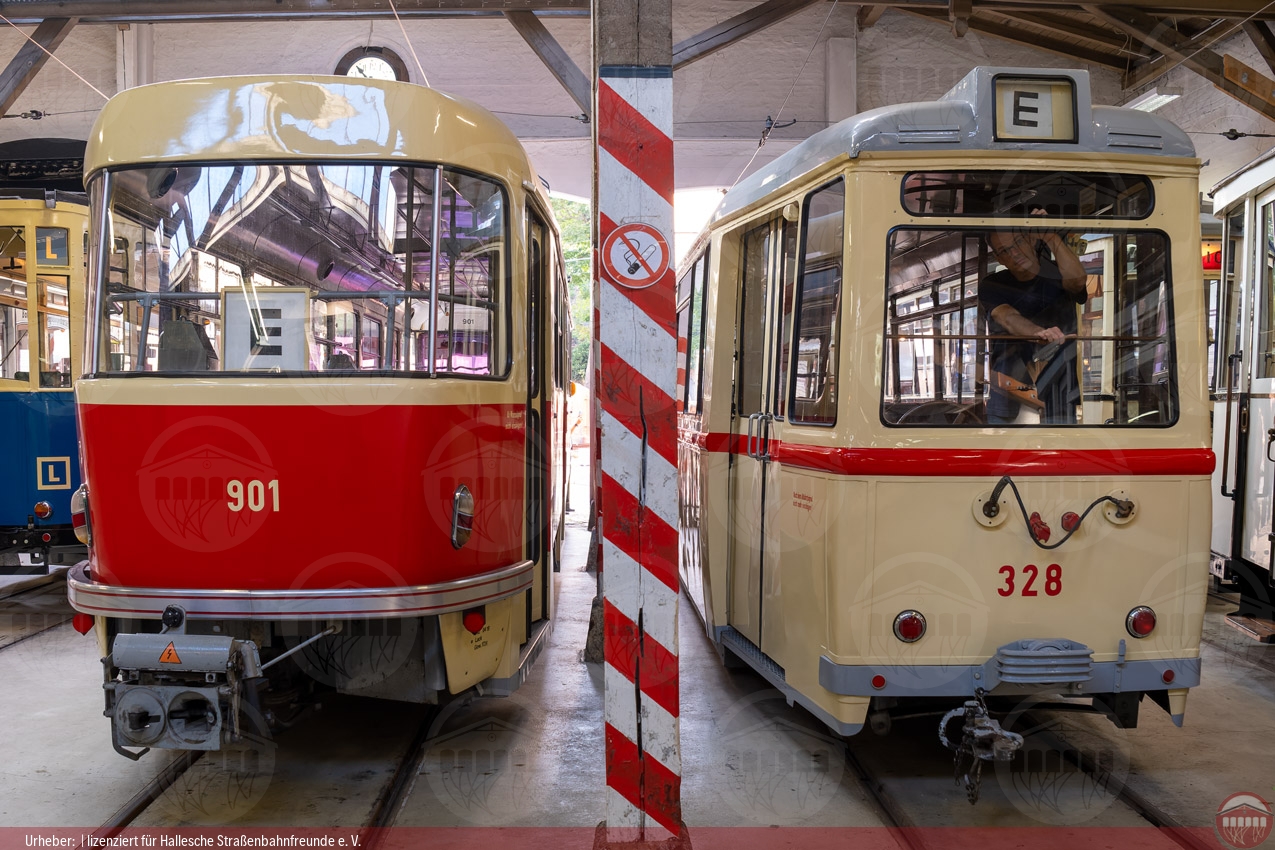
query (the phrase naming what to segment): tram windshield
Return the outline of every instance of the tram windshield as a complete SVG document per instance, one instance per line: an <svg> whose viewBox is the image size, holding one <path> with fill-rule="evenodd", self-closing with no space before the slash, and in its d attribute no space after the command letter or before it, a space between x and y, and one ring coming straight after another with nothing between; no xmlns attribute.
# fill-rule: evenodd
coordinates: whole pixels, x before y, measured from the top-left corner
<svg viewBox="0 0 1275 850"><path fill-rule="evenodd" d="M1174 354L1172 295L1168 238L1159 231L1094 231L1062 233L1045 228L932 229L898 227L889 237L882 419L891 426L1167 426L1177 420L1177 369Z"/></svg>
<svg viewBox="0 0 1275 850"><path fill-rule="evenodd" d="M506 197L496 182L447 168L374 164L254 162L129 168L97 176L90 187L95 213L106 216L106 231L96 257L96 350L92 372L103 374L242 372L353 374L395 372L495 378L506 376L510 365Z"/></svg>

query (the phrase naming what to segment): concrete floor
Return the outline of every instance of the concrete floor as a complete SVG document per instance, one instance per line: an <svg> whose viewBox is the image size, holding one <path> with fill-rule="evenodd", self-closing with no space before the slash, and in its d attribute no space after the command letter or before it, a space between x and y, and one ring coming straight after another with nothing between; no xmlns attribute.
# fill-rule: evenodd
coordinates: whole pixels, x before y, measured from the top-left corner
<svg viewBox="0 0 1275 850"><path fill-rule="evenodd" d="M595 578L583 570L588 541L583 506L571 515L564 570L556 576L558 617L550 643L524 686L510 698L482 698L447 706L434 721L431 745L395 824L406 827L446 826L593 827L605 818L602 724L602 670L581 660ZM882 820L846 761L843 743L750 671L728 671L720 664L691 608L681 605L681 717L684 817L692 831L712 827L879 827ZM32 636L40 617L65 615L47 598L33 612L0 611L0 727L7 732L0 776L0 826L97 826L168 762L169 753L153 753L134 763L111 750L99 687L101 670L94 641L63 624ZM1185 729L1177 729L1159 709L1145 701L1139 728L1122 732L1103 720L1067 713L1056 727L1077 747L1108 759L1113 773L1186 826L1207 828L1225 796L1243 790L1270 797L1275 769L1275 648L1249 643L1222 623L1230 604L1212 598L1207 619L1203 684L1190 695ZM144 814L137 825L360 825L422 719L419 707L333 696L322 707L255 754L256 780L248 782L222 758L211 758ZM971 807L952 780L950 754L939 746L932 716L898 722L887 738L865 733L849 741L851 750L922 827L1146 826L1110 793L1077 775L1043 776L988 768L979 805Z"/></svg>

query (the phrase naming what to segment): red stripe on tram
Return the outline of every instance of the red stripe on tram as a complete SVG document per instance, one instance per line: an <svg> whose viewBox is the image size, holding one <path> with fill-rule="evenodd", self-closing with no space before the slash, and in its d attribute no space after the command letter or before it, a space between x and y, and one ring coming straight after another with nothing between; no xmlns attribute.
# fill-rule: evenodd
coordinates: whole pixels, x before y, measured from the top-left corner
<svg viewBox="0 0 1275 850"><path fill-rule="evenodd" d="M930 475L948 477L1014 474L1024 476L1070 475L1079 476L1163 475L1210 475L1216 466L1216 456L1212 450L1200 448L1168 449L1041 450L1033 449L942 449L822 447L772 440L769 446L771 459L789 466L842 474L885 477ZM710 452L747 453L746 436L720 433L691 434L687 440Z"/></svg>

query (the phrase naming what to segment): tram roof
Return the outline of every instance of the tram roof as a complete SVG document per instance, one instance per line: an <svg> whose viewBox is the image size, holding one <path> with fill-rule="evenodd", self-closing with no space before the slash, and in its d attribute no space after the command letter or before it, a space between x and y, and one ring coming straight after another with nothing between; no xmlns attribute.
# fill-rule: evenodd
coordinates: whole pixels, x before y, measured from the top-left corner
<svg viewBox="0 0 1275 850"><path fill-rule="evenodd" d="M280 160L409 161L439 163L503 177L516 186L528 180L539 193L541 185L518 139L497 117L474 102L415 84L330 76L279 75L218 77L173 81L127 89L111 98L95 121L83 161L86 178L102 168L172 161Z"/></svg>
<svg viewBox="0 0 1275 850"><path fill-rule="evenodd" d="M886 106L853 116L815 134L748 177L726 193L713 216L715 222L746 207L831 160L846 155L853 158L865 151L908 152L977 150L1044 153L1116 153L1192 158L1196 152L1189 138L1177 125L1149 113L1126 108L1092 105L1088 71L1010 67L976 67L937 101ZM1063 142L997 139L993 118L997 104L997 78L1035 82L1072 81L1074 138Z"/></svg>
<svg viewBox="0 0 1275 850"><path fill-rule="evenodd" d="M1219 214L1239 199L1251 193L1262 190L1275 180L1275 148L1272 148L1222 179L1207 194L1212 199L1214 213Z"/></svg>

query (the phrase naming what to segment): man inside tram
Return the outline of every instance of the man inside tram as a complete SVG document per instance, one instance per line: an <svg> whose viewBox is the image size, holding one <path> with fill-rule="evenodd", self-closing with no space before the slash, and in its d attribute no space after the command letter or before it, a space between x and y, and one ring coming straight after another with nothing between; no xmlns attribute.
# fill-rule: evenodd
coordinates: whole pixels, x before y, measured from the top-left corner
<svg viewBox="0 0 1275 850"><path fill-rule="evenodd" d="M979 284L978 299L988 319L991 361L990 391L987 403L988 424L1024 424L1038 421L1045 424L1075 424L1080 395L1076 358L1077 306L1086 303L1086 273L1078 258L1058 232L1030 229L996 230L988 233L988 245L1003 269L986 276Z"/></svg>

